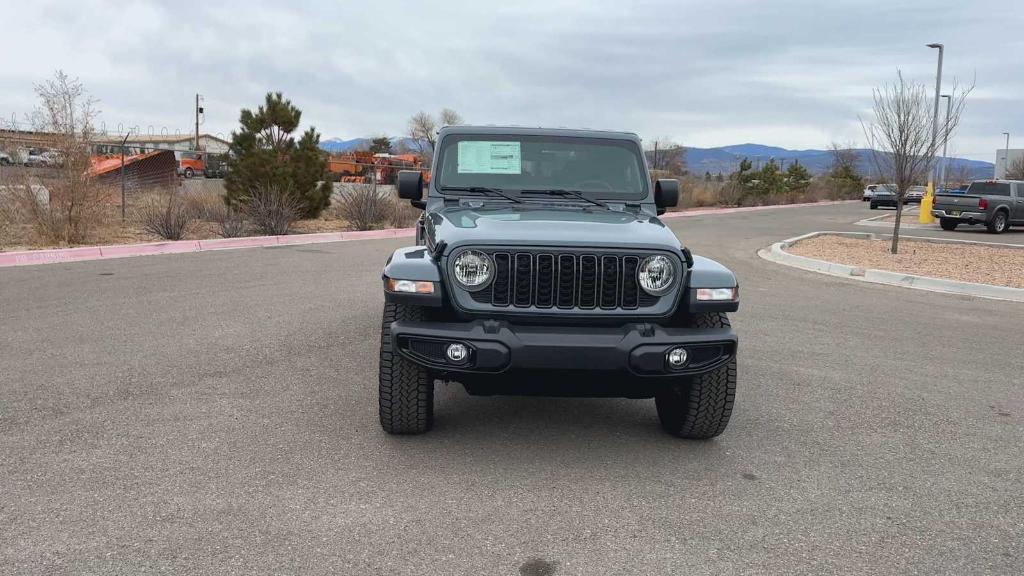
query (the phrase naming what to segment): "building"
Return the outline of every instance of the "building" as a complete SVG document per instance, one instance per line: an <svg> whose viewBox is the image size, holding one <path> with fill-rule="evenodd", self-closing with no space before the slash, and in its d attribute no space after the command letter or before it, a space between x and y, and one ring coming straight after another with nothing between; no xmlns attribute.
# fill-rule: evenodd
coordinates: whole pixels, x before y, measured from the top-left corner
<svg viewBox="0 0 1024 576"><path fill-rule="evenodd" d="M134 134L129 136L125 143L132 153L139 153L151 150L170 150L178 152L191 151L195 149L195 137L191 135L158 135ZM230 142L221 138L208 134L199 134L199 145L200 149L212 154L226 154L230 147ZM97 139L97 153L101 155L110 154L119 154L123 136L100 135Z"/></svg>
<svg viewBox="0 0 1024 576"><path fill-rule="evenodd" d="M1002 179L1006 178L1007 170L1016 162L1024 162L1024 149L1010 149L1002 148L996 150L995 173L995 179Z"/></svg>

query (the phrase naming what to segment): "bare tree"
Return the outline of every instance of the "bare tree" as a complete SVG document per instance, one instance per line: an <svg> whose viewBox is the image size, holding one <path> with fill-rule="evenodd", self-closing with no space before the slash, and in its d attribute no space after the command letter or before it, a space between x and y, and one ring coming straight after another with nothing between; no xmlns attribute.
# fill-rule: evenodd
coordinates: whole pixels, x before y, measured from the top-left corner
<svg viewBox="0 0 1024 576"><path fill-rule="evenodd" d="M675 175L684 175L686 171L686 148L666 137L660 137L654 139L649 145L647 151L647 156L652 170L663 171Z"/></svg>
<svg viewBox="0 0 1024 576"><path fill-rule="evenodd" d="M955 81L951 92L952 100L951 111L947 119L939 124L937 133L933 139L933 102L925 86L906 79L898 71L898 80L873 90L873 103L874 121L861 121L873 163L884 180L893 183L896 189L897 210L890 253L898 253L899 230L906 193L912 185L924 180L933 165L937 151L944 139L952 135L958 125L967 97L974 87L959 88Z"/></svg>
<svg viewBox="0 0 1024 576"><path fill-rule="evenodd" d="M829 147L829 151L832 158L831 171L834 174L846 174L859 175L859 164L860 156L854 143L841 144L833 141Z"/></svg>
<svg viewBox="0 0 1024 576"><path fill-rule="evenodd" d="M429 157L433 153L439 128L447 126L464 124L464 120L456 111L444 107L437 118L428 113L421 111L411 117L408 124L408 134L419 154L425 158Z"/></svg>
<svg viewBox="0 0 1024 576"><path fill-rule="evenodd" d="M1013 160L1006 171L1005 178L1012 180L1024 180L1024 155L1022 155Z"/></svg>
<svg viewBox="0 0 1024 576"><path fill-rule="evenodd" d="M408 134L412 141L413 145L418 148L420 154L425 156L432 153L436 142L437 123L431 114L421 111L411 117L408 124Z"/></svg>
<svg viewBox="0 0 1024 576"><path fill-rule="evenodd" d="M79 80L71 78L59 69L53 77L34 87L39 103L29 118L33 128L43 139L46 153L50 155L53 171L37 181L29 182L22 189L26 191L19 199L30 218L37 234L51 241L67 244L83 243L103 216L110 191L102 187L90 174L91 150L96 134L94 124L98 112L95 108L96 101L91 98Z"/></svg>
<svg viewBox="0 0 1024 576"><path fill-rule="evenodd" d="M464 120L458 112L448 108L443 108L439 114L441 127L459 125L463 124Z"/></svg>

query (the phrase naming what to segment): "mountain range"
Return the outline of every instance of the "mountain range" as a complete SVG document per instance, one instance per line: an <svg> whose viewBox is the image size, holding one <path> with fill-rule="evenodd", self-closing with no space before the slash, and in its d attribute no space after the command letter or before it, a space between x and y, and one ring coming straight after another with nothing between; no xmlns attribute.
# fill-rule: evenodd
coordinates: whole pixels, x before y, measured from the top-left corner
<svg viewBox="0 0 1024 576"><path fill-rule="evenodd" d="M719 172L726 174L735 171L743 158L747 158L757 166L772 159L781 164L787 165L794 161L799 161L811 174L821 174L828 171L832 163L831 151L814 149L802 150L792 150L784 148L751 143L711 148L685 147L686 167L690 172L699 176L709 171L713 176ZM994 173L994 165L989 162L958 158L950 158L946 173L957 174L964 170L970 179L991 178ZM360 138L348 139L332 138L319 143L323 150L333 153L345 152L364 147L369 143L370 138ZM872 167L871 151L867 149L856 149L860 172L865 175L875 172ZM414 148L412 138L392 138L393 144Z"/></svg>

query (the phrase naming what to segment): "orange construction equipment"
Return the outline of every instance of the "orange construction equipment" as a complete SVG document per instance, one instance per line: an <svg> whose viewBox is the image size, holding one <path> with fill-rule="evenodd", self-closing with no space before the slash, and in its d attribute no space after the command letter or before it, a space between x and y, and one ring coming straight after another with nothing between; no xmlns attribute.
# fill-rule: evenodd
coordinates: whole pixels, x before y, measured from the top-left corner
<svg viewBox="0 0 1024 576"><path fill-rule="evenodd" d="M389 183L393 182L399 170L419 170L424 173L425 180L429 181L429 170L424 169L420 158L414 154L374 154L364 151L353 151L328 157L328 171L339 176L340 182L357 183L369 183L375 179L379 183Z"/></svg>

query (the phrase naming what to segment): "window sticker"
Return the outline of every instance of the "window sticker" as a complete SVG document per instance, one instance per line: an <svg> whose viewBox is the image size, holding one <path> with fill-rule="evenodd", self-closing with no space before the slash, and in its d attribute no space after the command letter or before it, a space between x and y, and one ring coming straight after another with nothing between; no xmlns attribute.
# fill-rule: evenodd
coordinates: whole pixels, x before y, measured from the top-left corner
<svg viewBox="0 0 1024 576"><path fill-rule="evenodd" d="M458 146L458 174L521 174L521 143L516 141L459 141Z"/></svg>

